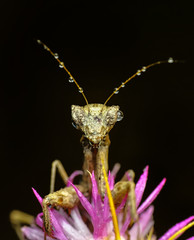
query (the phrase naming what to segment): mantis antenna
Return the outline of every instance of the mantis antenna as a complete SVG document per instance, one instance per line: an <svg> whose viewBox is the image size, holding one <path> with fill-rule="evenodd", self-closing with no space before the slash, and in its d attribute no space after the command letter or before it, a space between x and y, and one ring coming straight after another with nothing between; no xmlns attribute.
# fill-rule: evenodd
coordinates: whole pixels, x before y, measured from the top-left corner
<svg viewBox="0 0 194 240"><path fill-rule="evenodd" d="M115 88L111 95L108 97L104 104L105 106L110 99L111 99L114 94L118 94L120 89L124 87L125 87L125 86L129 81L137 76L141 75L141 73L146 71L149 68L153 67L153 66L165 63L174 63L181 62L183 61L174 60L174 59L170 57L168 60L158 61L153 63L146 66L143 66L140 70L136 70L138 71L130 77L124 82L122 82L122 83L119 87Z"/></svg>
<svg viewBox="0 0 194 240"><path fill-rule="evenodd" d="M45 44L40 40L37 40L38 44L42 45L44 48L46 50L58 61L59 65L59 67L64 69L67 73L69 76L69 82L74 82L76 85L79 91L82 95L84 98L87 105L88 105L88 101L84 93L82 88L79 85L72 75L68 70L62 61L59 60L59 56L58 53L51 52L53 51Z"/></svg>

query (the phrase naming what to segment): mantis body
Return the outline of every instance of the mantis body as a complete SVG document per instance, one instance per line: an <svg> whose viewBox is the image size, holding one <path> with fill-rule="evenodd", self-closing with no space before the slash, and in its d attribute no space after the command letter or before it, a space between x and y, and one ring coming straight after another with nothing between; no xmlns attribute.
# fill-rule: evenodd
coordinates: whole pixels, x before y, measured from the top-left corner
<svg viewBox="0 0 194 240"><path fill-rule="evenodd" d="M59 63L60 67L65 69L70 78L69 81L74 82L78 88L79 91L83 96L86 102L85 106L72 105L71 110L72 119L75 127L83 132L83 135L81 139L81 143L83 148L84 161L83 166L83 174L82 181L77 186L82 193L87 197L90 198L91 190L91 182L89 173L94 172L98 187L98 190L103 200L106 190L104 176L102 168L102 162L104 162L104 166L107 173L108 169L108 154L110 142L109 137L109 133L117 121L122 121L123 115L118 106L108 106L106 105L109 100L114 94L118 93L119 89L125 86L130 80L144 72L151 67L163 63L170 63L177 62L170 58L166 61L158 61L142 68L124 82L117 88L113 92L103 104L89 104L87 99L82 89L65 66L63 62L59 61L58 54L52 52L45 44L38 40L38 43L43 45L45 49L51 53ZM67 186L66 187L54 192L56 170L58 170L65 184L67 185L69 178L62 164L59 160L55 160L52 164L51 177L50 193L44 197L43 204L43 218L46 235L52 236L52 224L49 213L49 208L57 207L61 207L68 210L73 208L79 203L79 199L73 187L71 186ZM134 175L133 171L129 169L128 173L132 181L128 181L126 174L120 181L116 183L111 193L115 206L118 206L122 201L127 194L127 200L125 208L126 213L129 209L133 219L137 219L135 196L135 185L133 181ZM26 222L30 224L33 220L24 214L17 211L13 211L10 216L12 223L15 227L19 237L22 239L22 236L16 227L22 222Z"/></svg>
<svg viewBox="0 0 194 240"><path fill-rule="evenodd" d="M72 119L77 129L80 129L84 134L81 139L81 141L83 148L84 159L83 168L83 174L82 181L77 186L84 195L90 197L91 189L91 182L89 172L94 171L95 176L98 186L98 190L102 198L104 197L106 190L104 176L102 169L102 159L103 159L105 170L108 171L108 153L110 142L108 133L112 129L116 122L122 120L123 115L118 106L106 106L102 104L89 104L83 107L72 105ZM59 206L65 209L70 209L78 205L79 199L73 187L72 186L66 187L56 192L52 192L54 188L54 182L54 178L57 167L65 183L67 184L68 178L65 170L60 161L55 161L53 164L53 176L51 175L51 193L44 198L43 203L43 214L45 229L48 235L50 235L52 231L51 220L49 214L48 208L53 207L57 207ZM131 211L133 217L136 217L135 199L134 190L135 185L133 181L128 181L124 177L121 181L117 183L112 191L113 200L116 206L120 204L124 197L128 194L128 200L127 204ZM131 169L129 173L132 179L134 175Z"/></svg>

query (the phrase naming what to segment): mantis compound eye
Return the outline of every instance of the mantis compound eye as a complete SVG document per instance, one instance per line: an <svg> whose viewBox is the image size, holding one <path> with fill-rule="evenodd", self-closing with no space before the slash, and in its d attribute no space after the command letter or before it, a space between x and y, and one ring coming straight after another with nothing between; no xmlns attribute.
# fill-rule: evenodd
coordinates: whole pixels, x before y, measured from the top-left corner
<svg viewBox="0 0 194 240"><path fill-rule="evenodd" d="M117 121L121 121L122 120L124 116L123 112L119 110L117 113Z"/></svg>
<svg viewBox="0 0 194 240"><path fill-rule="evenodd" d="M76 121L72 121L72 126L77 129L79 129L78 125L74 122Z"/></svg>

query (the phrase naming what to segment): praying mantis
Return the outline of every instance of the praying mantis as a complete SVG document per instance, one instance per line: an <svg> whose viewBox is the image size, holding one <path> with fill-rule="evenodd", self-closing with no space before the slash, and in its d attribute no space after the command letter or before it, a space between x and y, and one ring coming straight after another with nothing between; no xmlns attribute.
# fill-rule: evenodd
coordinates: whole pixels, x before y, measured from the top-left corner
<svg viewBox="0 0 194 240"><path fill-rule="evenodd" d="M98 190L103 200L106 193L105 179L104 178L102 163L104 164L105 171L108 172L108 153L110 144L109 133L116 123L117 122L123 120L123 114L117 105L107 106L108 102L113 95L118 93L120 89L124 87L130 80L144 72L150 67L164 63L169 63L178 62L170 58L165 61L159 61L143 67L125 81L118 87L114 89L112 93L103 104L93 103L95 104L89 104L83 90L66 67L63 62L60 61L57 53L55 53L46 45L41 40L36 41L43 46L59 63L59 67L64 69L69 76L69 82L74 82L80 92L85 100L86 104L85 106L71 105L71 114L74 128L82 131L83 135L81 138L81 142L83 150L84 159L83 166L83 175L81 181L77 187L86 197L90 198L91 190L92 186L91 185L90 173L94 172L98 187ZM67 186L57 191L54 191L56 172L58 171L65 185L68 185L68 181L69 177L61 162L59 160L55 160L52 164L51 172L50 193L46 196L45 196L42 204L43 208L43 217L45 233L45 240L47 235L52 237L52 224L48 209L56 207L56 208L61 207L68 210L74 208L79 203L79 199L73 187L71 186ZM132 170L128 170L128 174L131 180L129 182L126 175L118 182L115 184L114 188L111 192L113 200L115 206L118 206L122 201L127 194L127 200L125 208L126 213L129 209L133 220L138 218L136 211L135 189L134 178L134 173ZM26 215L17 211L11 213L11 221L14 226L18 226L18 223L25 222L30 223L34 220L27 215ZM23 239L22 236L17 227L16 231L20 239Z"/></svg>

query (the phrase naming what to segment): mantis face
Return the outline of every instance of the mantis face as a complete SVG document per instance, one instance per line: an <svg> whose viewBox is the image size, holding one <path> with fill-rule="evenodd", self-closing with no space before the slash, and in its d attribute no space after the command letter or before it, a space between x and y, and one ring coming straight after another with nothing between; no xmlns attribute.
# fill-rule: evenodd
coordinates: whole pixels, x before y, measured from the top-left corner
<svg viewBox="0 0 194 240"><path fill-rule="evenodd" d="M107 106L103 104L87 104L89 105L82 106L72 105L72 119L74 124L76 128L81 130L84 134L84 135L91 143L95 144L99 144L105 137L113 127L117 121L121 121L123 117L123 113L119 110L119 106Z"/></svg>

